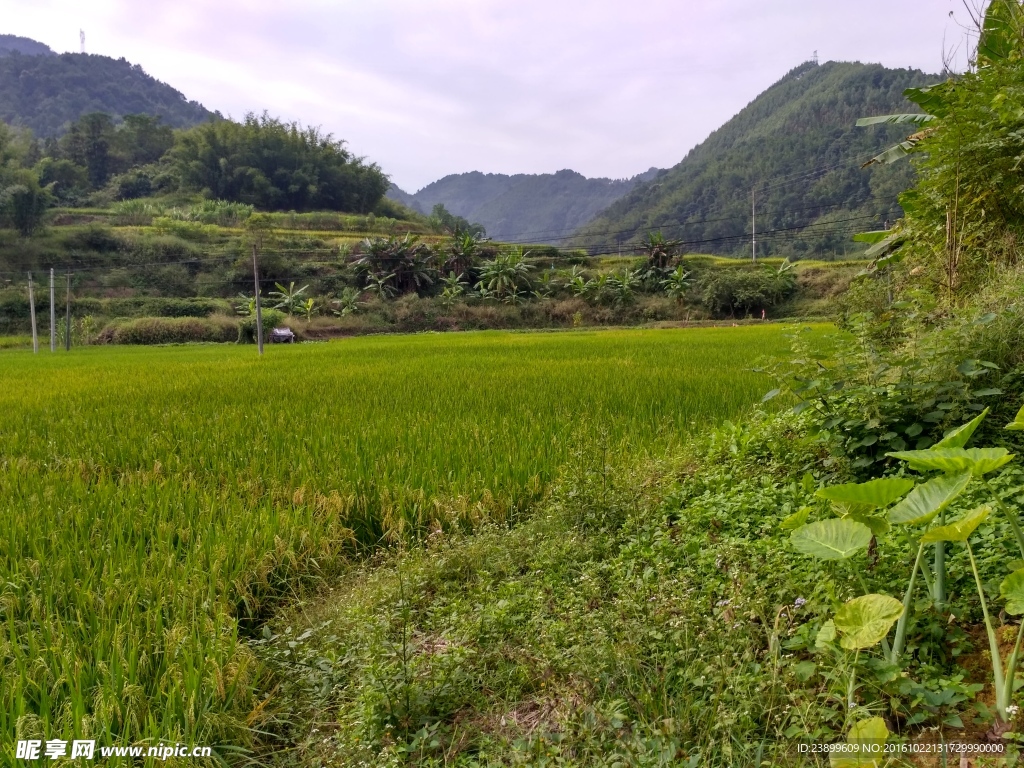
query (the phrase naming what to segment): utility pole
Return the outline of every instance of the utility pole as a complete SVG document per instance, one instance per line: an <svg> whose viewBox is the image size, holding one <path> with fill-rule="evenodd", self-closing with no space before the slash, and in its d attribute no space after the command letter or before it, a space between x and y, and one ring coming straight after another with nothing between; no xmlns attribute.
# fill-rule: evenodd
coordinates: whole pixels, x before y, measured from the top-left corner
<svg viewBox="0 0 1024 768"><path fill-rule="evenodd" d="M756 263L756 201L755 192L756 188L752 187L751 195L752 201L752 261Z"/></svg>
<svg viewBox="0 0 1024 768"><path fill-rule="evenodd" d="M55 282L54 269L50 268L50 305L50 346L51 352L55 352L56 348L55 290Z"/></svg>
<svg viewBox="0 0 1024 768"><path fill-rule="evenodd" d="M33 350L34 354L38 354L39 348L35 304L33 282L31 272L28 272L28 279L30 310Z"/></svg>
<svg viewBox="0 0 1024 768"><path fill-rule="evenodd" d="M71 317L70 274L69 270L67 274L66 291L66 311L65 334L65 350L70 352L71 344Z"/></svg>
<svg viewBox="0 0 1024 768"><path fill-rule="evenodd" d="M255 295L256 330L258 349L258 355L263 356L263 334L260 295L260 287L258 275L257 258L257 247L254 243L253 248L253 265L254 273Z"/></svg>

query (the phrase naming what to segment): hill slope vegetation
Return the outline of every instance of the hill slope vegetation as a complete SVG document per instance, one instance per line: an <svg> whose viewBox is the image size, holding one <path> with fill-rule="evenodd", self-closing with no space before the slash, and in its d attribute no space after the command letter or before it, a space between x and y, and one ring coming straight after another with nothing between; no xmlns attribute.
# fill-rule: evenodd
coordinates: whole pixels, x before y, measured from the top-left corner
<svg viewBox="0 0 1024 768"><path fill-rule="evenodd" d="M125 60L96 55L67 53L56 55L45 46L27 39L5 36L0 39L0 120L14 126L30 128L36 136L49 137L62 134L69 124L90 113L104 112L119 121L124 115L139 114L159 116L166 125L177 128L195 125L216 116L201 104L189 100L174 88L150 76L139 66Z"/></svg>
<svg viewBox="0 0 1024 768"><path fill-rule="evenodd" d="M435 205L441 204L452 213L483 225L490 236L497 239L557 243L628 192L641 181L653 177L658 169L651 170L627 180L591 179L571 170L562 170L552 174L525 174L509 175L475 172L449 175L410 195L393 186L387 196L428 215Z"/></svg>
<svg viewBox="0 0 1024 768"><path fill-rule="evenodd" d="M926 85L939 79L919 71L853 63L830 62L820 65L808 62L791 71L693 150L678 165L637 186L580 230L580 243L595 250L637 241L650 230L661 230L668 237L684 240L692 249L723 254L750 254L751 192L757 186L757 230L766 234L759 238L759 256L841 255L849 246L849 233L881 226L899 217L896 196L913 183L913 169L908 163L880 167L869 173L860 170L860 164L910 133L905 126L854 127L857 119L867 115L921 111L902 96L904 89Z"/></svg>

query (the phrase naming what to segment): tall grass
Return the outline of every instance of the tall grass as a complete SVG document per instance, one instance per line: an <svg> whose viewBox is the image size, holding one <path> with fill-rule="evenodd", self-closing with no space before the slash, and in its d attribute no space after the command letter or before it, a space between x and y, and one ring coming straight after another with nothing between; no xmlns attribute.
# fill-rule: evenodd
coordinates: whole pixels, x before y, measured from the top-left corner
<svg viewBox="0 0 1024 768"><path fill-rule="evenodd" d="M239 635L255 629L274 603L342 567L353 552L438 527L469 526L484 518L511 520L537 498L579 438L600 440L612 451L662 450L691 429L738 414L767 387L748 367L761 355L782 349L784 342L777 327L728 329L541 334L490 333L353 339L331 344L272 347L261 361L251 348L88 348L57 355L7 351L0 361L0 738L97 738L107 743L156 743L160 739L245 748L261 720L261 671Z"/></svg>

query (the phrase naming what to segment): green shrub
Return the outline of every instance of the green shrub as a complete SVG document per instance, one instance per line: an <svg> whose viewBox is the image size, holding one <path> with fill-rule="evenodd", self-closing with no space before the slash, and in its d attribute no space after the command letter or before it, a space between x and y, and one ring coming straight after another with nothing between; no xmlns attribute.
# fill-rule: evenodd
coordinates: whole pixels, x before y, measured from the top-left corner
<svg viewBox="0 0 1024 768"><path fill-rule="evenodd" d="M254 314L242 319L237 327L237 343L256 343L256 320ZM281 325L286 317L284 313L275 309L265 308L261 311L264 340L266 340L271 330Z"/></svg>
<svg viewBox="0 0 1024 768"><path fill-rule="evenodd" d="M196 318L184 317L180 318L148 317L111 322L101 331L97 338L98 343L145 345L160 344L207 342L233 342L238 334L238 322L234 319L222 316L207 318Z"/></svg>
<svg viewBox="0 0 1024 768"><path fill-rule="evenodd" d="M710 311L717 314L741 315L758 312L774 306L792 295L796 288L796 281L791 271L778 271L768 268L751 269L747 268L721 268L707 271L701 275L698 286L702 304Z"/></svg>

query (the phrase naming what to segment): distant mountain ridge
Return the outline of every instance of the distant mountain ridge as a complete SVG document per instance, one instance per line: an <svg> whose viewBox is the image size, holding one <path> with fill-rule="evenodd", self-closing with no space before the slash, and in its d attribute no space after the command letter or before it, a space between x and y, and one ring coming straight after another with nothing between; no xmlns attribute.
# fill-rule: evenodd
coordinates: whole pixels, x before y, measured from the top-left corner
<svg viewBox="0 0 1024 768"><path fill-rule="evenodd" d="M387 194L389 198L428 215L436 204L442 204L452 213L484 226L489 236L501 240L518 240L541 243L547 242L558 243L641 182L653 178L659 171L653 168L630 179L616 180L601 178L591 179L571 170L562 170L552 174L487 174L476 172L449 175L430 184L413 195L393 185Z"/></svg>
<svg viewBox="0 0 1024 768"><path fill-rule="evenodd" d="M36 136L47 137L60 135L68 124L91 112L103 112L118 120L127 114L144 114L160 116L165 124L174 127L188 127L218 116L197 102L190 101L176 89L148 75L141 67L125 60L90 54L56 54L40 42L4 34L0 39L0 121L31 129Z"/></svg>
<svg viewBox="0 0 1024 768"><path fill-rule="evenodd" d="M46 45L32 39L13 35L2 34L0 37L0 57L15 52L25 55L37 55L56 56L55 52Z"/></svg>
<svg viewBox="0 0 1024 768"><path fill-rule="evenodd" d="M862 162L912 133L903 125L856 128L858 117L919 110L903 96L904 89L936 83L941 77L907 69L889 69L880 65L832 62L820 64L808 62L790 71L683 158L676 166L635 187L580 229L576 244L598 251L637 242L650 230L661 230L666 237L685 241L687 250L739 255L750 254L752 193L756 196L759 255L829 256L863 248L850 243L851 233L880 227L900 215L896 196L911 185L915 171L909 162L861 169Z"/></svg>

